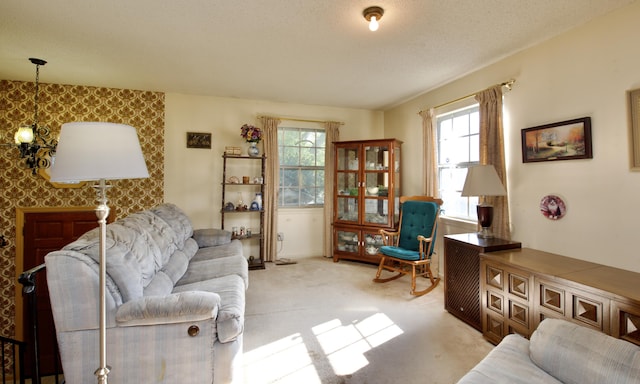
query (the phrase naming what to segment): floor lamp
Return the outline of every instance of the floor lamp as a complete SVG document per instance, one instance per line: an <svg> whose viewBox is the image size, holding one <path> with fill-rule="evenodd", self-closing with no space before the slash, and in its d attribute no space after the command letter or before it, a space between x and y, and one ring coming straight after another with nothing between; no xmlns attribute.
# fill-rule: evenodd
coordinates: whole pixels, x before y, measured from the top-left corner
<svg viewBox="0 0 640 384"><path fill-rule="evenodd" d="M95 372L99 384L106 384L109 371L106 360L106 222L110 209L107 204L106 190L111 186L105 184L107 180L145 178L149 176L135 128L121 124L98 122L77 122L63 124L53 163L50 172L52 182L65 183L75 183L83 181L99 181L94 187L97 194L97 206L95 210L99 225L100 237L99 323L100 341L100 366Z"/></svg>
<svg viewBox="0 0 640 384"><path fill-rule="evenodd" d="M476 196L482 197L477 207L477 212L478 220L482 230L478 233L478 237L483 238L492 238L494 237L490 229L493 218L493 206L489 204L485 201L484 197L489 196L502 196L506 195L506 191L493 165L477 165L469 168L462 192L461 196L465 197Z"/></svg>

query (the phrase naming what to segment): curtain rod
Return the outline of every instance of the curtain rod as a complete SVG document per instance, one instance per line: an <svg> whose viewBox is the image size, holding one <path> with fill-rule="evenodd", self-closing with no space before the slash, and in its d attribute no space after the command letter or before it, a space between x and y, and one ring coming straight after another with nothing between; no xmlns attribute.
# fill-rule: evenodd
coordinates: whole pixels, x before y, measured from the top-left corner
<svg viewBox="0 0 640 384"><path fill-rule="evenodd" d="M309 119L291 118L287 117L275 116L270 116L260 115L256 117L259 119L263 117L277 118L278 119L292 121L303 122L320 123L333 122L331 121L323 120ZM346 124L343 122L338 122L341 126L342 125Z"/></svg>
<svg viewBox="0 0 640 384"><path fill-rule="evenodd" d="M434 109L440 108L463 100L474 96L480 92L481 91L477 91L475 92L458 98L430 108L429 109L433 108ZM501 83L497 85L499 85L506 88L509 92L512 88L512 87L516 80L515 79L511 79L509 80ZM425 110L423 110L418 113L419 114Z"/></svg>

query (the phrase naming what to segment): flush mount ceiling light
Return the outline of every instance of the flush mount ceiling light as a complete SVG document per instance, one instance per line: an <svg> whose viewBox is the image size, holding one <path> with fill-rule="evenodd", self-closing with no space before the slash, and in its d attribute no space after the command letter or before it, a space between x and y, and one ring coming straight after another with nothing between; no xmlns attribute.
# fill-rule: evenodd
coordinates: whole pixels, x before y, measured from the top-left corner
<svg viewBox="0 0 640 384"><path fill-rule="evenodd" d="M378 21L380 20L384 13L384 9L380 7L376 6L366 8L363 12L363 16L369 23L369 28L371 31L375 31L378 29L379 25Z"/></svg>

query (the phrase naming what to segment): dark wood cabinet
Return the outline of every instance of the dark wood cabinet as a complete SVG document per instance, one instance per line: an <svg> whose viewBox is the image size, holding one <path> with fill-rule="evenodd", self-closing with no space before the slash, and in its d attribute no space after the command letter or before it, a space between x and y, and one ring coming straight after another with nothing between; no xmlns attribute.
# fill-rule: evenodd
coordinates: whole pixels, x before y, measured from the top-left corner
<svg viewBox="0 0 640 384"><path fill-rule="evenodd" d="M516 333L528 338L544 318L557 318L572 322L640 345L640 292L637 288L640 284L640 273L623 270L586 261L532 249L522 249L480 254L481 276L483 334L486 339L496 344L507 334Z"/></svg>
<svg viewBox="0 0 640 384"><path fill-rule="evenodd" d="M476 233L465 233L467 234L444 235L444 295L445 309L452 314L482 332L480 284L480 253L519 248L521 247L521 243L497 238L483 239L478 237Z"/></svg>

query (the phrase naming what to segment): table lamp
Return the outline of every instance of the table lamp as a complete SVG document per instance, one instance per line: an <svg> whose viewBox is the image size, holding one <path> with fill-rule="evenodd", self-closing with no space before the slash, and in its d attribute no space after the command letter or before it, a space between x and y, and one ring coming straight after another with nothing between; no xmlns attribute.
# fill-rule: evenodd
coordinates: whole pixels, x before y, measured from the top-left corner
<svg viewBox="0 0 640 384"><path fill-rule="evenodd" d="M63 124L55 156L50 172L50 181L62 183L76 183L82 181L99 181L94 187L96 191L98 205L95 210L99 225L100 251L99 309L100 355L100 366L95 372L99 384L106 384L110 368L106 363L106 221L110 210L107 204L106 191L110 186L106 184L106 180L145 178L149 176L135 128L122 124L99 122L76 122Z"/></svg>
<svg viewBox="0 0 640 384"><path fill-rule="evenodd" d="M491 196L502 196L506 195L506 191L500 180L496 171L493 165L477 165L469 168L467 174L461 196L465 197L476 196L482 197ZM493 235L490 229L493 218L493 206L488 204L483 197L477 206L477 211L478 221L482 229L478 233L478 237L483 238L492 238Z"/></svg>

